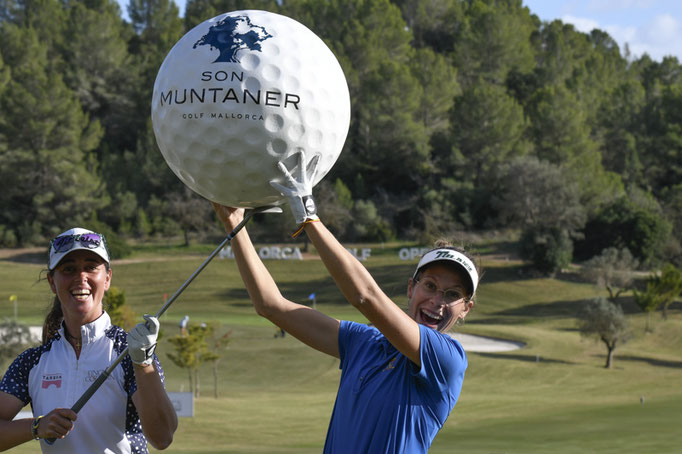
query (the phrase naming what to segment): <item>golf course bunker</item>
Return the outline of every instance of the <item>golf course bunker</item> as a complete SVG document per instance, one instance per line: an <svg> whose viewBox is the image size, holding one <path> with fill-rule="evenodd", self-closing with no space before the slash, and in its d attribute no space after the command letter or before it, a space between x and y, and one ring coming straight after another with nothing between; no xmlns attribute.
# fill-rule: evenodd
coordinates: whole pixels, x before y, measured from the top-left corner
<svg viewBox="0 0 682 454"><path fill-rule="evenodd" d="M526 343L488 337L457 333L450 333L450 336L460 342L466 352L501 352L517 350L525 346Z"/></svg>

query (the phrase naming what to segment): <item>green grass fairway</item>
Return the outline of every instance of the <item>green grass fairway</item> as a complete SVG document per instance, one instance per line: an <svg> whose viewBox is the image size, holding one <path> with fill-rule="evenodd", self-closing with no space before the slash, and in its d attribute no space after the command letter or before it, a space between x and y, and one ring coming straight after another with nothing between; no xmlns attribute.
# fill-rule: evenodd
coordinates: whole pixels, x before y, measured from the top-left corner
<svg viewBox="0 0 682 454"><path fill-rule="evenodd" d="M670 454L682 452L682 303L674 304L666 321L657 312L650 317L654 332L645 333L646 319L626 296L623 300L624 311L629 315L635 338L616 349L612 370L604 369L606 349L601 342L580 338L574 317L584 300L600 295L600 291L568 274L556 279L529 277L519 262L500 258L495 244L486 244L483 260L485 271L476 306L460 332L505 338L527 343L521 350L501 353L469 353L469 367L459 402L429 452L439 454L536 454L559 453ZM214 398L213 372L209 364L200 371L201 396L195 402L195 418L182 418L169 453L269 453L309 454L321 453L340 375L338 361L308 348L289 336L275 339L275 327L254 313L233 261L216 258L196 279L161 319L165 339L178 334L178 321L188 313L192 322L220 321L222 331L231 330L231 344L219 364L218 399ZM157 312L162 305L164 292L170 297L209 255L212 245L183 248L139 248L134 256L113 264L113 285L125 291L128 303L138 315ZM0 318L13 316L9 295L18 294L20 322L39 325L52 298L46 282L35 283L43 266L30 261L45 259L42 251L13 257L5 250L0 260ZM363 317L343 300L320 261L306 254L306 261L266 261L286 297L306 304L309 293L316 292L318 308L334 317L362 321ZM365 263L387 293L399 304L406 305L406 283L416 263L398 260L398 245L372 245L372 257ZM163 339L157 349L167 373L167 388L171 391L188 390L187 372L179 369L165 356L171 346ZM8 451L16 454L39 452L35 441Z"/></svg>

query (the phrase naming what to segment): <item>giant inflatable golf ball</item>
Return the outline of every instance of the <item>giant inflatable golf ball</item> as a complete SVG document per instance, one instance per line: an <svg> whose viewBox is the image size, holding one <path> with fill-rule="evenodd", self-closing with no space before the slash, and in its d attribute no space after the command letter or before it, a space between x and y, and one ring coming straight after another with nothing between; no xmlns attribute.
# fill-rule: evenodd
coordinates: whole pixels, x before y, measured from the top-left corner
<svg viewBox="0 0 682 454"><path fill-rule="evenodd" d="M291 170L298 162L298 151L304 150L307 163L319 155L318 170L312 182L316 184L328 173L342 150L350 124L350 100L346 80L336 57L318 36L299 22L284 16L263 11L243 10L224 14L203 22L184 35L170 51L159 70L153 90L152 123L159 148L170 168L188 187L208 199L226 205L246 208L281 204L283 197L270 186L270 181L284 182L283 176L276 164L281 161Z"/></svg>

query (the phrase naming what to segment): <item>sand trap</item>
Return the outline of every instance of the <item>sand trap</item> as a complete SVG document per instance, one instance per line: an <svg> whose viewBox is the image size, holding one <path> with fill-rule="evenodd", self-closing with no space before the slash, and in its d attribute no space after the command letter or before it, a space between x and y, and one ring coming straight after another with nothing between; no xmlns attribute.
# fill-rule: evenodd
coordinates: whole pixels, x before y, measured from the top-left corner
<svg viewBox="0 0 682 454"><path fill-rule="evenodd" d="M450 333L450 336L459 341L467 352L500 352L517 350L525 346L525 343L487 337L471 335L459 333Z"/></svg>

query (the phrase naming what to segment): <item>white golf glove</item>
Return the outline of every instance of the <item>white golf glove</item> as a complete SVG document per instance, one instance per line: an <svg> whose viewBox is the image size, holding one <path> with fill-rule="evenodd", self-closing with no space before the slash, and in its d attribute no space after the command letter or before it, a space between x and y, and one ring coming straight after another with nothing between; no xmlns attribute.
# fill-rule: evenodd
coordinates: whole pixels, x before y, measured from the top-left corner
<svg viewBox="0 0 682 454"><path fill-rule="evenodd" d="M127 338L128 344L128 353L133 363L138 365L147 366L152 363L154 351L156 347L159 328L159 322L156 317L145 314L144 317L147 323L140 323L133 328L128 334Z"/></svg>
<svg viewBox="0 0 682 454"><path fill-rule="evenodd" d="M318 212L312 194L312 185L319 161L319 155L317 155L305 166L305 152L301 149L298 153L298 164L292 171L296 174L295 178L282 162L278 162L278 167L284 176L285 184L280 184L275 181L270 181L271 186L288 198L291 210L297 224L302 224L308 221L320 220L316 213Z"/></svg>

